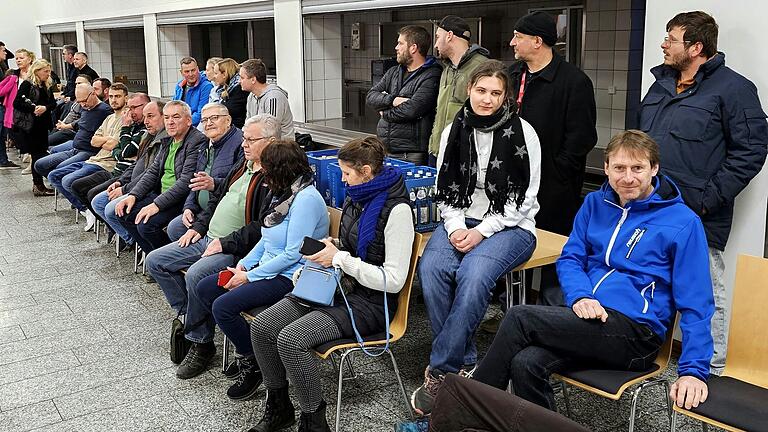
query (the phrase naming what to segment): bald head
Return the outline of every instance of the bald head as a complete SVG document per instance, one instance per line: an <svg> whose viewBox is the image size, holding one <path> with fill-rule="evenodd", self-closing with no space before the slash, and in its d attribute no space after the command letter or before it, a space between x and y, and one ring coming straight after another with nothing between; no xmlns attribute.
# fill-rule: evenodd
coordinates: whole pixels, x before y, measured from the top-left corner
<svg viewBox="0 0 768 432"><path fill-rule="evenodd" d="M100 102L98 98L95 94L95 91L92 85L85 83L81 84L78 84L75 89L75 96L76 102L80 104L83 108L89 110L96 106Z"/></svg>

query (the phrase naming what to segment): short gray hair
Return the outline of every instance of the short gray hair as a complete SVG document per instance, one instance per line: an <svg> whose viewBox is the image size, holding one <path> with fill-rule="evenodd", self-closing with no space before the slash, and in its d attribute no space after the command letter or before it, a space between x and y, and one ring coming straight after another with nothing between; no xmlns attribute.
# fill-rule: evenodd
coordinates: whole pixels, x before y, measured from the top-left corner
<svg viewBox="0 0 768 432"><path fill-rule="evenodd" d="M249 125L257 123L261 124L262 128L263 137L268 138L273 137L277 140L281 139L281 126L277 118L269 114L258 114L246 119L243 129Z"/></svg>
<svg viewBox="0 0 768 432"><path fill-rule="evenodd" d="M215 108L219 109L220 111L224 111L228 116L229 114L228 108L225 105L218 102L209 102L202 107L201 112L208 109Z"/></svg>
<svg viewBox="0 0 768 432"><path fill-rule="evenodd" d="M186 102L178 100L173 100L168 102L167 102L163 108L163 112L170 107L174 107L176 106L181 107L183 114L191 119L192 115L191 109L190 107Z"/></svg>

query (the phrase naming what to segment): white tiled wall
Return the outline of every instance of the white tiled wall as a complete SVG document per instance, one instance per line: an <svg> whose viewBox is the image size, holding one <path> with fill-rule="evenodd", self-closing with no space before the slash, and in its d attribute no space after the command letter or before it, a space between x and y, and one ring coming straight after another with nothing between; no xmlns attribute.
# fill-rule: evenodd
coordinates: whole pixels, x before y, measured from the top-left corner
<svg viewBox="0 0 768 432"><path fill-rule="evenodd" d="M342 36L344 55L344 80L371 82L371 61L382 58L379 51L379 28L378 24L392 21L393 11L370 10L363 13L354 13L344 14L343 19ZM360 23L363 37L361 50L354 50L350 49L351 39L351 27L353 23ZM394 56L394 47L397 41L391 41L391 47L388 51Z"/></svg>
<svg viewBox="0 0 768 432"><path fill-rule="evenodd" d="M160 56L161 80L162 96L167 97L172 97L174 93L175 84L182 78L179 71L180 66L179 63L182 58L189 55L189 35L187 25L158 26L158 37Z"/></svg>
<svg viewBox="0 0 768 432"><path fill-rule="evenodd" d="M129 91L134 92L139 91L146 92L147 88L146 82L147 78L145 46L143 29L140 28L136 29L120 29L111 31L112 58L114 77L123 76L127 77Z"/></svg>
<svg viewBox="0 0 768 432"><path fill-rule="evenodd" d="M594 82L597 110L598 147L605 147L612 136L625 129L627 91L631 21L631 0L586 0L586 34L584 71Z"/></svg>
<svg viewBox="0 0 768 432"><path fill-rule="evenodd" d="M304 18L305 98L307 120L337 119L342 117L342 59L341 24L340 14L327 14L320 16L309 16Z"/></svg>
<svg viewBox="0 0 768 432"><path fill-rule="evenodd" d="M89 30L85 32L86 44L85 51L88 56L88 64L98 73L100 77L105 77L112 80L113 76L112 57L110 30Z"/></svg>

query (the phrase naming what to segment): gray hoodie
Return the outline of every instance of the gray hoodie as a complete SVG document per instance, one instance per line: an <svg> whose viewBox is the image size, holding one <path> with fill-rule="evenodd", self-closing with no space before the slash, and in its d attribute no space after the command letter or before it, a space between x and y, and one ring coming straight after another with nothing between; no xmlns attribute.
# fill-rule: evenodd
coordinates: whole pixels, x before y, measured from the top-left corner
<svg viewBox="0 0 768 432"><path fill-rule="evenodd" d="M289 104L287 92L275 84L268 84L267 88L261 95L257 97L253 93L249 94L247 101L247 119L258 114L267 113L273 115L280 121L281 127L281 135L283 139L294 139L294 130L292 113Z"/></svg>

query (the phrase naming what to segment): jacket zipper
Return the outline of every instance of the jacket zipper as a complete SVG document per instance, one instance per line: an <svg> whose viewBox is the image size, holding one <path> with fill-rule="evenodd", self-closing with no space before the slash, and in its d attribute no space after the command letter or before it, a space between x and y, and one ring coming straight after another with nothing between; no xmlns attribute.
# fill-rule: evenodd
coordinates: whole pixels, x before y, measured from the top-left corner
<svg viewBox="0 0 768 432"><path fill-rule="evenodd" d="M611 252L620 229L627 217L630 209L629 207L625 208L619 206L607 200L604 200L608 203L616 207L621 208L622 212L622 215L617 224L611 237L605 256L605 262L608 267L610 267L610 254Z"/></svg>
<svg viewBox="0 0 768 432"><path fill-rule="evenodd" d="M628 251L625 257L628 260L634 248L639 242L646 230L644 228L636 237L634 241Z"/></svg>
<svg viewBox="0 0 768 432"><path fill-rule="evenodd" d="M594 295L598 288L607 277L615 271L615 269L612 269L608 272L602 277L601 278L594 287L592 291L593 296Z"/></svg>
<svg viewBox="0 0 768 432"><path fill-rule="evenodd" d="M645 296L646 291L650 288L651 288L651 294L650 296L652 300L654 298L653 297L655 289L655 282L651 282L650 284L645 287L641 290L640 294L643 299L644 303L644 307L642 311L643 315L647 312L649 305L649 303Z"/></svg>

